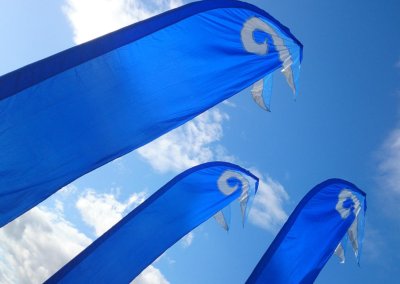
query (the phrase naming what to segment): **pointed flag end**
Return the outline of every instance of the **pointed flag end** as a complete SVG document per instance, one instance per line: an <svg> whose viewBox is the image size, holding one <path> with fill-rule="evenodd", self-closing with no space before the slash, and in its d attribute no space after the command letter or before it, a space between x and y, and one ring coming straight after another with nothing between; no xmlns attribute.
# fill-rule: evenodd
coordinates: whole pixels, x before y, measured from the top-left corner
<svg viewBox="0 0 400 284"><path fill-rule="evenodd" d="M242 228L246 227L245 226L246 220L246 216L244 215L242 215Z"/></svg>
<svg viewBox="0 0 400 284"><path fill-rule="evenodd" d="M229 231L229 226L227 222L226 223L226 219L222 211L218 211L214 216L214 218L219 225L226 231Z"/></svg>
<svg viewBox="0 0 400 284"><path fill-rule="evenodd" d="M247 212L246 211L249 198L248 191L247 189L247 191L242 193L242 195L239 200L240 204L241 213L242 217L242 226L244 229L244 226L246 219Z"/></svg>
<svg viewBox="0 0 400 284"><path fill-rule="evenodd" d="M295 100L298 95L297 86L298 79L301 66L298 53L294 53L293 56L290 56L284 60L283 65L281 72L284 76L289 86L292 91Z"/></svg>
<svg viewBox="0 0 400 284"><path fill-rule="evenodd" d="M253 99L261 108L268 112L272 111L271 110L270 106L272 93L272 75L270 74L263 78L261 79L255 83L253 85L251 92Z"/></svg>
<svg viewBox="0 0 400 284"><path fill-rule="evenodd" d="M345 262L345 253L344 248L342 244L342 242L340 242L336 248L334 252L334 253L339 259L341 264L344 264Z"/></svg>

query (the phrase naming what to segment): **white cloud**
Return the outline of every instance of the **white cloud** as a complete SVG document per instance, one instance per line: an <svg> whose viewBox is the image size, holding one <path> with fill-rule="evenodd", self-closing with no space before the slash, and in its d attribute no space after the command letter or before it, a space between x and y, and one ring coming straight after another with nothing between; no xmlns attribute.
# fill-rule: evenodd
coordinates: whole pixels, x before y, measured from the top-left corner
<svg viewBox="0 0 400 284"><path fill-rule="evenodd" d="M60 215L64 213L64 205L60 200L56 199L55 202L55 206L54 204L56 212Z"/></svg>
<svg viewBox="0 0 400 284"><path fill-rule="evenodd" d="M148 144L138 149L138 153L148 161L154 169L160 172L169 172L167 171L179 172L186 169L207 161L218 160L232 161L235 158L227 155L225 149L220 145L215 143L219 141L223 135L222 123L229 119L228 115L217 109L211 109L180 127L168 133Z"/></svg>
<svg viewBox="0 0 400 284"><path fill-rule="evenodd" d="M234 108L236 108L236 104L233 102L229 100L225 100L221 103L224 105Z"/></svg>
<svg viewBox="0 0 400 284"><path fill-rule="evenodd" d="M283 203L287 201L289 197L283 186L278 182L269 177L265 179L256 170L252 170L260 179L259 188L253 202L252 207L249 214L249 218L250 222L264 229L274 232L279 229L281 225L285 222L288 217L286 213L283 209Z"/></svg>
<svg viewBox="0 0 400 284"><path fill-rule="evenodd" d="M128 200L124 202L121 202L117 200L115 195L110 193L98 193L92 189L87 189L83 195L81 195L76 203L76 206L80 213L84 222L94 229L96 236L100 236L120 220L121 220L124 215L134 208L141 204L146 199L146 192L133 193Z"/></svg>
<svg viewBox="0 0 400 284"><path fill-rule="evenodd" d="M362 257L366 257L368 261L374 262L377 260L382 260L383 257L381 253L387 249L385 246L388 245L384 242L384 238L382 236L381 232L375 228L371 225L367 223L366 225L365 236L364 240L363 245ZM383 262L381 261L377 261L381 263Z"/></svg>
<svg viewBox="0 0 400 284"><path fill-rule="evenodd" d="M135 284L169 284L169 283L160 270L151 265L150 265L137 277L130 283Z"/></svg>
<svg viewBox="0 0 400 284"><path fill-rule="evenodd" d="M192 243L194 238L194 234L193 232L189 232L188 234L181 239L181 243L184 248L188 248Z"/></svg>
<svg viewBox="0 0 400 284"><path fill-rule="evenodd" d="M53 212L44 207L35 207L27 213L10 223L0 230L0 283L40 283L45 280L92 242L88 237L81 233L71 224L65 220L59 212Z"/></svg>
<svg viewBox="0 0 400 284"><path fill-rule="evenodd" d="M78 190L78 189L74 184L70 184L60 189L57 193L61 194L62 195L67 196L75 194Z"/></svg>
<svg viewBox="0 0 400 284"><path fill-rule="evenodd" d="M377 151L379 164L378 165L377 179L380 189L371 193L375 199L381 203L381 210L388 218L393 219L397 222L399 220L400 210L398 205L400 201L400 128L396 128L390 133L380 149Z"/></svg>
<svg viewBox="0 0 400 284"><path fill-rule="evenodd" d="M145 19L170 9L175 8L183 4L182 0L67 0L65 5L63 6L63 10L72 25L75 43L79 44L116 30L123 27Z"/></svg>
<svg viewBox="0 0 400 284"><path fill-rule="evenodd" d="M386 140L380 152L380 156L381 160L379 167L380 172L381 176L381 181L386 188L397 194L400 194L400 128L392 131Z"/></svg>

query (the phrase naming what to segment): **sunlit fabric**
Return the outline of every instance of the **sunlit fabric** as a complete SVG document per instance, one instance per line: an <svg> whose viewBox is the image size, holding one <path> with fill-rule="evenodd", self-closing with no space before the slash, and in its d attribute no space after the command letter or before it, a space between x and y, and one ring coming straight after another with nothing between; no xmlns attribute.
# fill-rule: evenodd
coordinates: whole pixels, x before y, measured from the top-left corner
<svg viewBox="0 0 400 284"><path fill-rule="evenodd" d="M366 194L354 185L346 181L338 179L332 179L319 184L306 195L298 205L259 262L246 283L313 283L323 267L336 250L339 256L343 256L343 247L339 245L342 239L346 238L346 232L353 241L353 247L358 258L362 243L364 224L364 217L366 209Z"/></svg>
<svg viewBox="0 0 400 284"><path fill-rule="evenodd" d="M190 231L211 217L236 199L242 200L244 196L254 195L258 186L258 178L249 172L233 164L221 162L211 162L194 167L178 175L98 239L91 245L49 279L47 283L128 283L132 280L167 249Z"/></svg>
<svg viewBox="0 0 400 284"><path fill-rule="evenodd" d="M276 69L286 69L284 73L291 85L301 58L302 46L286 28L261 9L241 1L209 0L189 4L67 50L0 77L0 226L4 225L39 203L59 189L81 176L149 142L184 123L256 82Z"/></svg>

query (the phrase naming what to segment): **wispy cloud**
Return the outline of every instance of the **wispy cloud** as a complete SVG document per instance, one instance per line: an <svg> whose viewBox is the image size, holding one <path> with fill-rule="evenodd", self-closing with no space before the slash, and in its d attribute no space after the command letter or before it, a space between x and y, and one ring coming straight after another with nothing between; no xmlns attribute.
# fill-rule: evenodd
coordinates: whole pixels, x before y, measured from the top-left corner
<svg viewBox="0 0 400 284"><path fill-rule="evenodd" d="M256 170L252 170L253 173L257 175L260 179L259 189L256 195L251 209L249 215L249 219L251 223L264 229L272 232L276 232L286 220L288 216L287 215L283 208L283 204L289 199L289 197L283 186L278 182L269 177L264 177Z"/></svg>
<svg viewBox="0 0 400 284"><path fill-rule="evenodd" d="M87 189L84 194L80 196L76 203L76 206L80 213L83 221L88 225L94 229L96 236L100 236L120 220L130 211L142 203L146 197L146 192L141 192L132 194L129 199L124 202L118 201L116 195L111 193L98 193L92 189Z"/></svg>
<svg viewBox="0 0 400 284"><path fill-rule="evenodd" d="M374 262L375 262L380 259L382 264L384 257L385 256L382 256L383 251L387 249L385 244L384 239L379 231L372 226L371 224L367 223L366 226L364 243L363 244L363 257L365 257L367 261Z"/></svg>
<svg viewBox="0 0 400 284"><path fill-rule="evenodd" d="M0 283L41 283L45 280L92 242L87 236L77 230L74 226L64 219L60 212L54 212L45 207L35 207L27 213L12 222L0 230Z"/></svg>
<svg viewBox="0 0 400 284"><path fill-rule="evenodd" d="M400 201L400 127L392 130L377 153L379 163L378 164L377 179L379 187L377 191L372 192L373 196L380 201L382 214L384 212L386 217L399 222L400 209L398 205Z"/></svg>
<svg viewBox="0 0 400 284"><path fill-rule="evenodd" d="M381 161L379 165L380 176L380 180L384 187L392 192L400 196L400 127L391 132L384 143L382 148L379 154Z"/></svg>
<svg viewBox="0 0 400 284"><path fill-rule="evenodd" d="M188 248L192 243L194 238L194 234L195 233L191 232L189 233L181 239L181 243L184 248Z"/></svg>
<svg viewBox="0 0 400 284"><path fill-rule="evenodd" d="M236 108L236 104L233 102L229 100L224 100L222 103L222 104L227 106L229 107Z"/></svg>
<svg viewBox="0 0 400 284"><path fill-rule="evenodd" d="M183 4L181 0L97 0L67 0L62 9L68 18L73 29L75 43L80 44L123 27L145 19L162 12L179 6Z"/></svg>
<svg viewBox="0 0 400 284"><path fill-rule="evenodd" d="M70 184L62 188L58 191L58 193L64 196L64 197L75 194L77 192L78 188L73 184Z"/></svg>
<svg viewBox="0 0 400 284"><path fill-rule="evenodd" d="M186 169L201 163L214 160L221 160L230 161L234 160L233 156L229 156L221 145L217 143L223 136L223 132L222 123L229 119L228 115L222 112L218 109L212 109L202 114L196 118L180 127L170 132L139 149L138 152L154 169L160 172L179 172Z"/></svg>
<svg viewBox="0 0 400 284"><path fill-rule="evenodd" d="M130 282L133 284L168 284L170 283L161 272L160 270L151 265L150 265L137 277L136 277L134 281Z"/></svg>

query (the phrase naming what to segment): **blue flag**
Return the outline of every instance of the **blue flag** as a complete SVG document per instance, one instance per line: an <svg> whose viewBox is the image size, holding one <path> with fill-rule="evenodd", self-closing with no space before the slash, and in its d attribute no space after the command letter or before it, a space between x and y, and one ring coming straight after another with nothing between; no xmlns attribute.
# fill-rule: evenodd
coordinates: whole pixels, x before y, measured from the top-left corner
<svg viewBox="0 0 400 284"><path fill-rule="evenodd" d="M244 216L247 210L246 205L250 197L255 195L258 185L258 178L249 172L233 164L222 162L211 162L194 167L178 175L150 197L142 204L130 213L50 278L46 283L129 283L168 248L193 229L220 211L234 200L239 199Z"/></svg>
<svg viewBox="0 0 400 284"><path fill-rule="evenodd" d="M302 45L286 28L264 11L252 5L238 1L212 0L192 3L114 32L57 54L0 77L0 227L4 225L36 205L65 185L112 160L140 147L188 121L206 110L259 81L275 70L281 69L291 87L294 88L302 53ZM265 108L259 82L253 95L258 103Z"/></svg>
<svg viewBox="0 0 400 284"><path fill-rule="evenodd" d="M330 179L316 186L303 198L259 262L246 283L272 283L276 284L299 283L313 283L321 270L334 252L344 261L344 247L341 241L346 239L350 240L357 258L359 261L364 227L364 216L366 208L366 194L354 185L346 181L338 179Z"/></svg>

